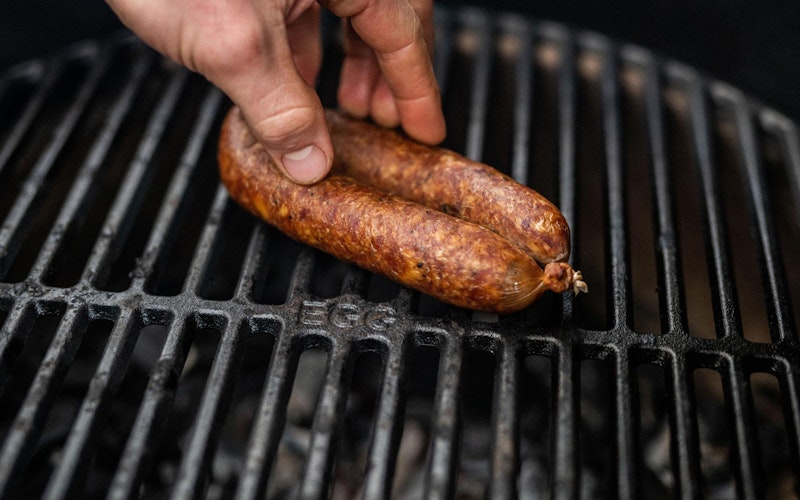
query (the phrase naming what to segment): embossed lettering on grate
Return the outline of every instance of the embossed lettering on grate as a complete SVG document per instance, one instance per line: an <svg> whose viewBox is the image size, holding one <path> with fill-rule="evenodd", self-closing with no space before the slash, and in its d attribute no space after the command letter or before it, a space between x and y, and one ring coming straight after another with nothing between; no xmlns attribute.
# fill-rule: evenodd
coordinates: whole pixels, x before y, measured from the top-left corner
<svg viewBox="0 0 800 500"><path fill-rule="evenodd" d="M444 145L491 164L544 193L561 207L573 228L573 264L588 277L589 295L548 297L516 315L500 317L457 310L297 244L239 209L219 185L215 162L217 127L230 102L207 82L169 63L128 36L74 46L50 59L32 61L7 71L0 82L0 490L2 498L129 497L216 498L477 498L731 496L758 498L797 495L800 481L800 354L796 321L800 291L800 148L796 124L729 86L641 48L518 15L443 8L437 12L439 27L436 61L450 133ZM319 86L325 105L333 105L341 51L335 37L328 37Z"/></svg>

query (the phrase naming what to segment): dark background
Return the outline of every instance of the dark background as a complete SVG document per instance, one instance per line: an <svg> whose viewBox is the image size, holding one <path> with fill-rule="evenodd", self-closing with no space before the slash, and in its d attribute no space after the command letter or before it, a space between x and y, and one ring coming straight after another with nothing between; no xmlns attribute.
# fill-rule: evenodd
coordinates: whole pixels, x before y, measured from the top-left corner
<svg viewBox="0 0 800 500"><path fill-rule="evenodd" d="M505 0L488 2L470 1L464 2L498 10L511 10L603 33L621 41L632 42L691 65L738 87L796 120L800 120L800 2L793 0L744 1L718 0L632 2L620 0ZM3 0L0 4L0 70L21 61L48 54L69 42L106 36L122 28L106 4L99 0L66 1L46 0L11 1ZM456 4L455 0L441 0L441 4Z"/></svg>

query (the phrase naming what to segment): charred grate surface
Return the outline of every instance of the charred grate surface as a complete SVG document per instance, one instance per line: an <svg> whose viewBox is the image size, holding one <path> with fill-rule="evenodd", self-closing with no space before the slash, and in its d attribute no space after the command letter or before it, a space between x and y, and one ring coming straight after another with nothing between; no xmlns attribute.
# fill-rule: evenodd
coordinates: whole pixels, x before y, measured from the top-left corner
<svg viewBox="0 0 800 500"><path fill-rule="evenodd" d="M229 104L218 91L126 37L73 47L56 57L12 68L0 81L0 497L237 498L331 497L474 498L731 496L758 498L797 495L800 488L800 349L795 318L800 305L800 138L795 124L730 87L645 50L535 19L468 9L440 9L436 64L450 130L446 146L494 165L544 193L562 208L574 231L573 263L590 280L589 296L547 298L516 315L501 318L455 310L296 244L238 209L218 184L215 161L216 133ZM340 48L329 38L320 83L324 102L332 106Z"/></svg>

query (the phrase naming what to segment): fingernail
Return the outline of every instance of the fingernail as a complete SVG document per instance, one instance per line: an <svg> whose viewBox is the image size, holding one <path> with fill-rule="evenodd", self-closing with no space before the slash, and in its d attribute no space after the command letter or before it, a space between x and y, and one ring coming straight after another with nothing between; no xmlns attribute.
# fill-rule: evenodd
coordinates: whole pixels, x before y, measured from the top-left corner
<svg viewBox="0 0 800 500"><path fill-rule="evenodd" d="M322 177L326 170L327 166L327 159L323 151L318 147L312 144L299 150L284 154L282 158L284 167L288 175L297 182L305 184L311 183Z"/></svg>

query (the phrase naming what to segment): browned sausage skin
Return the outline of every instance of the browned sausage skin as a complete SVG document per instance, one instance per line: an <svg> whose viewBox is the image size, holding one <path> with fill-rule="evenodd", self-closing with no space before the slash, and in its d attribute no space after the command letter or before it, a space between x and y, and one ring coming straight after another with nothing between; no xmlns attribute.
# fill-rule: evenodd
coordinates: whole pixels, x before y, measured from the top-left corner
<svg viewBox="0 0 800 500"><path fill-rule="evenodd" d="M418 204L359 184L345 176L334 174L309 187L293 183L280 173L263 148L253 138L238 109L234 107L222 125L218 154L221 179L235 200L250 211L295 239L456 306L502 314L518 311L534 301L547 290L546 273L518 247L490 230Z"/></svg>
<svg viewBox="0 0 800 500"><path fill-rule="evenodd" d="M352 177L364 184L428 206L490 229L521 247L543 266L548 263L566 261L570 253L570 233L568 224L558 208L538 192L517 182L488 165L471 160L445 148L428 146L409 139L398 132L347 116L337 111L328 109L325 113L335 150L334 170Z"/></svg>

